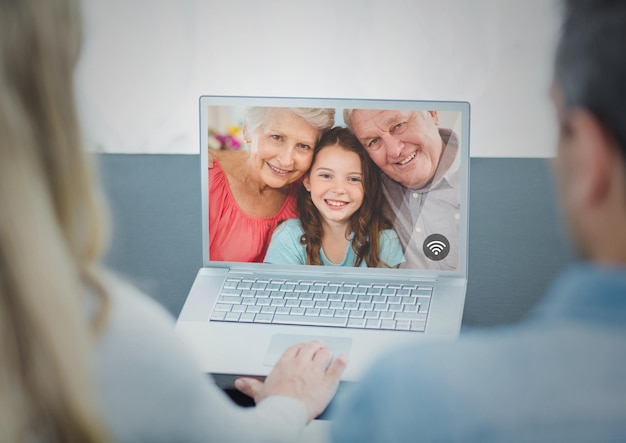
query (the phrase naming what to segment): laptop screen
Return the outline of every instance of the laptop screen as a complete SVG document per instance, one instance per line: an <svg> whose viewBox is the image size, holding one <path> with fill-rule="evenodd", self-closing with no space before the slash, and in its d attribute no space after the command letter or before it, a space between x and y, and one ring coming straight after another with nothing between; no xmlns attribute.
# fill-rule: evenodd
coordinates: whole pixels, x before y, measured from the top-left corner
<svg viewBox="0 0 626 443"><path fill-rule="evenodd" d="M332 274L362 274L467 276L467 231L469 180L469 104L465 102L431 101L201 96L200 101L200 139L203 217L203 254L205 266L322 272Z"/></svg>

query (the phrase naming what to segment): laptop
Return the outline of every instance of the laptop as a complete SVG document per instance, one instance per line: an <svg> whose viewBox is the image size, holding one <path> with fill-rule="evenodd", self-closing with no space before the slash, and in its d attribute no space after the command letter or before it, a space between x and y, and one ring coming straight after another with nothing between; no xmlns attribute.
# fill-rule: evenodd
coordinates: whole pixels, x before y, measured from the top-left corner
<svg viewBox="0 0 626 443"><path fill-rule="evenodd" d="M176 331L189 345L198 358L203 370L213 375L222 387L229 388L238 375L265 376L283 351L293 343L320 339L336 353L348 355L349 362L342 381L358 381L367 367L385 351L413 340L455 339L459 336L467 285L468 247L470 106L468 102L445 101L389 100L277 97L207 96L199 98L200 150L203 266L198 272L176 323ZM418 212L405 210L403 201L386 194L388 214L406 212L416 229L397 235L406 239L405 261L396 267L319 266L302 264L282 264L216 260L211 258L210 233L220 234L209 222L209 183L211 148L244 149L240 131L246 111L254 107L277 108L335 108L335 126L344 126L344 109L362 109L409 112L416 111L437 116L439 130L448 129L455 139L456 147L444 150L450 158L447 167L457 184L445 184L451 205L456 207L452 234L441 235L432 224L423 233L421 219L429 210L429 199ZM434 266L410 265L410 254L426 255L425 262ZM378 308L378 313L349 312L348 307ZM262 305L256 307L252 295L253 289L262 292ZM395 306L388 307L376 302L391 301ZM282 294L287 300L274 300ZM297 314L293 318L288 316L291 311Z"/></svg>

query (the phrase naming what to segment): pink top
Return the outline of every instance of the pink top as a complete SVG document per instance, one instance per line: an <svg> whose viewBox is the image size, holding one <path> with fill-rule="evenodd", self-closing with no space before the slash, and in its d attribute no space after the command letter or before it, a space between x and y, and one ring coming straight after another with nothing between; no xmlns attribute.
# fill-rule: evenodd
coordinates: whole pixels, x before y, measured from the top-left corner
<svg viewBox="0 0 626 443"><path fill-rule="evenodd" d="M217 160L209 171L209 256L211 260L241 262L263 262L272 234L278 223L289 218L297 217L296 204L296 192L301 181L291 184L288 195L283 205L277 214L269 218L258 218L250 216L239 207L232 194L225 174Z"/></svg>

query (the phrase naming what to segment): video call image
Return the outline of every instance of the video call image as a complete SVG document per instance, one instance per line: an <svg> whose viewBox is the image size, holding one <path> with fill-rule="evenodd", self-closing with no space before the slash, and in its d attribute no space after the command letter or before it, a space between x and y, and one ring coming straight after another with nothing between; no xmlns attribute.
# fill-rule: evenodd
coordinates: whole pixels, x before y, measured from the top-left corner
<svg viewBox="0 0 626 443"><path fill-rule="evenodd" d="M461 151L462 120L460 111L395 109L294 108L271 106L207 106L201 129L207 140L201 148L207 150L208 221L208 252L210 261L265 263L273 264L442 270L457 271L459 267L461 211Z"/></svg>

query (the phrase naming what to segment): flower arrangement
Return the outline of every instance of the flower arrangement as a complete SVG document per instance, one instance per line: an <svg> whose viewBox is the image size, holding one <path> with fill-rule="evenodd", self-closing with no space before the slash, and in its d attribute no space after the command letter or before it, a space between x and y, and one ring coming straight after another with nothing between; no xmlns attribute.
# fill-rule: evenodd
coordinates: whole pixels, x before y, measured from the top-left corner
<svg viewBox="0 0 626 443"><path fill-rule="evenodd" d="M240 127L233 125L229 125L225 133L220 133L210 128L208 138L208 147L215 150L223 149L238 150L243 147L240 138L239 140Z"/></svg>

